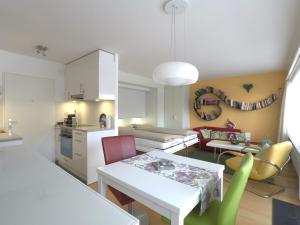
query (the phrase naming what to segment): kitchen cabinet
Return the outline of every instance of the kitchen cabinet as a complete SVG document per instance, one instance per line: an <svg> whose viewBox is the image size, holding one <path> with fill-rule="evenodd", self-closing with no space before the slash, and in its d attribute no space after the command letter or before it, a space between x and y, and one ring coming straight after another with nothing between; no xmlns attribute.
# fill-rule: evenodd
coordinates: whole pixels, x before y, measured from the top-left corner
<svg viewBox="0 0 300 225"><path fill-rule="evenodd" d="M97 181L97 176L96 169L101 166L105 165L104 157L101 140L103 137L112 136L116 135L114 129L103 130L95 131L81 131L73 128L72 133L72 158L68 158L60 153L60 150L56 150L57 154L57 160L58 164L75 175L79 177L88 184L93 183ZM60 149L60 145L57 144L56 147Z"/></svg>
<svg viewBox="0 0 300 225"><path fill-rule="evenodd" d="M61 139L60 135L61 133L61 129L59 128L55 128L55 156L57 160L60 156L61 143Z"/></svg>
<svg viewBox="0 0 300 225"><path fill-rule="evenodd" d="M118 55L101 50L97 50L97 51L80 58L68 64L67 63L65 74L65 89L66 99L69 100L79 98L86 100L95 100L99 99L104 100L115 100L116 96L117 89L118 65Z"/></svg>

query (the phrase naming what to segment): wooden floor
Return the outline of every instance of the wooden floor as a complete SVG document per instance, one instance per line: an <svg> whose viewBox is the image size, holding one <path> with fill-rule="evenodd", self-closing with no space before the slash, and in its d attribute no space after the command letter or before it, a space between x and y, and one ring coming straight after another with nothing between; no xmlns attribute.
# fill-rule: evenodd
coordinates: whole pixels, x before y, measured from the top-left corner
<svg viewBox="0 0 300 225"><path fill-rule="evenodd" d="M237 225L272 225L272 199L267 199L259 197L255 195L248 191L246 191L243 196L238 214ZM289 163L285 168L281 174L275 179L275 183L283 186L286 188L285 192L275 195L274 198L278 199L295 204L300 206L300 201L298 198L298 179L292 163ZM167 225L161 219L160 215L156 213L150 209L142 205L137 202L135 202L133 206L137 208L144 208L148 214L150 218L150 225ZM231 176L224 173L224 192L227 189ZM109 191L108 193L108 198L113 202L119 205L115 199ZM97 191L97 182L89 186ZM253 183L247 184L248 188L253 187Z"/></svg>

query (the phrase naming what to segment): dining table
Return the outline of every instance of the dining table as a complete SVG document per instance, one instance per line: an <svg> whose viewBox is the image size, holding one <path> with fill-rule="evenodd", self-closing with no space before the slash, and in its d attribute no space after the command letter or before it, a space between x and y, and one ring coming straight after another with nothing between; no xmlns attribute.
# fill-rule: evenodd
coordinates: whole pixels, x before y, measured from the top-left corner
<svg viewBox="0 0 300 225"><path fill-rule="evenodd" d="M203 214L213 200L217 200L222 201L223 195L223 177L224 165L167 153L158 150L153 151L127 159L102 166L97 169L98 177L98 190L101 195L106 196L108 185L118 190L170 220L172 225L183 225L185 217L199 204L199 214Z"/></svg>

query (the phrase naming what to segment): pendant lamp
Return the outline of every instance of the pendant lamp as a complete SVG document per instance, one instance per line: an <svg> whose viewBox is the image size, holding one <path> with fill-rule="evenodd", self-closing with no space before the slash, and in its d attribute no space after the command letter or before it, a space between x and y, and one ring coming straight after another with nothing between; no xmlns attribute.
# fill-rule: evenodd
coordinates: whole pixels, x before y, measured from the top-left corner
<svg viewBox="0 0 300 225"><path fill-rule="evenodd" d="M176 58L176 15L181 13L185 13L187 6L188 8L189 2L186 0L170 0L165 4L164 9L166 13L172 16L171 29L171 42L170 40L171 45L170 50L171 48L171 55L173 55L173 61L170 61L159 64L154 70L153 75L153 80L157 83L164 85L177 86L188 85L197 82L199 74L197 68L193 65L187 62L177 61ZM185 36L185 18L184 20L184 38ZM184 39L184 47L185 45L185 37Z"/></svg>

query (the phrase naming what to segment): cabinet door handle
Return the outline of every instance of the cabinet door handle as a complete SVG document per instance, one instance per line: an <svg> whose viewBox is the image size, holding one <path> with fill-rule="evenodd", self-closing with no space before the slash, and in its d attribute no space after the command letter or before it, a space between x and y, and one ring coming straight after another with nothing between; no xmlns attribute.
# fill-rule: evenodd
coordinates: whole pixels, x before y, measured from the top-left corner
<svg viewBox="0 0 300 225"><path fill-rule="evenodd" d="M82 133L76 132L73 134L82 136Z"/></svg>
<svg viewBox="0 0 300 225"><path fill-rule="evenodd" d="M81 140L79 140L75 139L75 142L81 143Z"/></svg>
<svg viewBox="0 0 300 225"><path fill-rule="evenodd" d="M78 153L75 153L76 156L82 157L82 155Z"/></svg>

